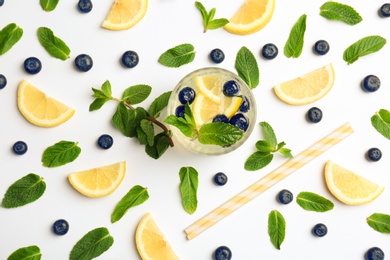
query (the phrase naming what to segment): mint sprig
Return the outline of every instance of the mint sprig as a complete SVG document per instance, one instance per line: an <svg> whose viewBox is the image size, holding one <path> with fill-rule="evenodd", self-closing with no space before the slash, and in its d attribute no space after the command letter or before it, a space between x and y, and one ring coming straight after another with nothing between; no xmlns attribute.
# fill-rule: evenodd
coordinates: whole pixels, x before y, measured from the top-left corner
<svg viewBox="0 0 390 260"><path fill-rule="evenodd" d="M243 46L238 52L236 56L235 64L235 68L239 76L243 79L250 89L253 89L257 87L259 83L260 79L260 74L257 62L254 55L253 54L247 47Z"/></svg>
<svg viewBox="0 0 390 260"><path fill-rule="evenodd" d="M288 38L285 44L284 49L284 55L288 58L298 58L301 54L303 49L304 43L304 37L306 29L306 21L307 15L303 14L294 25L291 30Z"/></svg>
<svg viewBox="0 0 390 260"><path fill-rule="evenodd" d="M386 39L382 37L377 35L372 35L374 36L369 36L362 38L351 45L343 52L343 58L348 64L352 64L353 63L361 57L372 53L378 52L386 43Z"/></svg>
<svg viewBox="0 0 390 260"><path fill-rule="evenodd" d="M192 167L182 167L179 172L180 182L180 191L182 200L182 204L184 208L187 213L192 214L196 211L197 205L197 200L198 178L198 172Z"/></svg>
<svg viewBox="0 0 390 260"><path fill-rule="evenodd" d="M40 260L42 255L42 254L39 247L35 245L30 246L24 247L18 249L11 254L7 259L8 260L19 260L23 259L28 260Z"/></svg>
<svg viewBox="0 0 390 260"><path fill-rule="evenodd" d="M339 3L337 2L330 1L325 3L320 7L320 15L330 20L338 20L346 23L350 25L355 25L359 23L363 20L359 13L352 7L348 5Z"/></svg>
<svg viewBox="0 0 390 260"><path fill-rule="evenodd" d="M41 44L45 49L52 57L64 60L68 59L70 54L70 50L66 43L64 42L59 38L55 36L52 30L46 27L40 27L37 32L38 37L39 41Z"/></svg>
<svg viewBox="0 0 390 260"><path fill-rule="evenodd" d="M229 21L229 20L225 18L221 18L215 19L214 18L216 12L216 8L213 8L208 12L202 3L197 1L198 2L195 2L196 7L198 8L202 16L204 28L203 32L205 33L206 31L210 29L211 30L221 28L230 22Z"/></svg>
<svg viewBox="0 0 390 260"><path fill-rule="evenodd" d="M166 51L158 57L158 62L165 66L170 67L176 68L184 65L189 63L193 61L195 57L195 52L194 47L192 44L184 43L186 44L181 44L171 48Z"/></svg>
<svg viewBox="0 0 390 260"><path fill-rule="evenodd" d="M23 30L18 26L15 23L11 23L7 25L1 30L0 31L0 55L1 55L5 53L11 49L21 38L23 34Z"/></svg>
<svg viewBox="0 0 390 260"><path fill-rule="evenodd" d="M384 109L380 109L379 111L374 114L371 118L371 123L374 128L382 135L388 139L390 139L390 113L388 110Z"/></svg>
<svg viewBox="0 0 390 260"><path fill-rule="evenodd" d="M274 153L279 152L285 156L285 157L292 158L291 149L285 148L286 142L278 142L275 134L273 129L269 123L265 122L260 122L259 124L261 127L264 139L265 140L260 140L256 142L256 149L258 150L248 157L244 165L244 168L249 171L253 171L261 169L268 165L272 160L274 156Z"/></svg>

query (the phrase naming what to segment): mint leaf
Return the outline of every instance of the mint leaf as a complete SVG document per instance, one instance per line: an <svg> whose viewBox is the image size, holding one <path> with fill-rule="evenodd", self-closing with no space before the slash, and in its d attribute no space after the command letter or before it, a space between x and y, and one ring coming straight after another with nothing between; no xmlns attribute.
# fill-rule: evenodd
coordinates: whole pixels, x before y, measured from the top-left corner
<svg viewBox="0 0 390 260"><path fill-rule="evenodd" d="M117 109L112 118L112 122L116 128L120 130L121 131L123 135L130 137L135 137L137 134L137 128L139 125L142 119L146 119L147 113L143 108L139 107L135 109L129 109L125 106L124 102L120 102L118 105Z"/></svg>
<svg viewBox="0 0 390 260"><path fill-rule="evenodd" d="M101 90L93 88L92 89L93 93L93 97L95 97L95 100L91 103L89 107L89 111L92 111L100 109L106 102L112 99L112 94L111 85L109 81L105 81L101 87Z"/></svg>
<svg viewBox="0 0 390 260"><path fill-rule="evenodd" d="M164 121L164 122L177 128L187 137L192 138L196 137L197 133L193 126L189 123L183 118L177 117L174 115L169 115Z"/></svg>
<svg viewBox="0 0 390 260"><path fill-rule="evenodd" d="M198 2L195 2L196 7L198 8L201 13L203 22L204 30L203 32L205 33L208 29L212 29L211 30L220 28L226 25L230 21L225 18L213 19L215 15L217 9L213 8L208 12L207 11L202 3Z"/></svg>
<svg viewBox="0 0 390 260"><path fill-rule="evenodd" d="M279 148L278 151L286 157L289 158L293 158L293 155L291 154L291 150L287 148Z"/></svg>
<svg viewBox="0 0 390 260"><path fill-rule="evenodd" d="M198 132L198 141L202 144L209 144L223 146L233 144L240 140L243 136L243 132L238 128L230 124L223 123L219 122L215 122L202 125Z"/></svg>
<svg viewBox="0 0 390 260"><path fill-rule="evenodd" d="M34 245L31 246L20 248L13 252L7 259L8 260L40 260L42 255L38 246Z"/></svg>
<svg viewBox="0 0 390 260"><path fill-rule="evenodd" d="M362 21L362 18L358 12L352 7L348 5L330 1L325 3L320 7L320 15L328 19L333 20L337 20L342 21L350 25L354 25L357 24Z"/></svg>
<svg viewBox="0 0 390 260"><path fill-rule="evenodd" d="M97 98L90 104L89 109L89 111L94 111L100 109L106 102L110 100L111 99L103 98Z"/></svg>
<svg viewBox="0 0 390 260"><path fill-rule="evenodd" d="M55 9L59 1L60 0L40 0L40 4L43 10L48 12L51 11Z"/></svg>
<svg viewBox="0 0 390 260"><path fill-rule="evenodd" d="M304 37L306 29L306 21L307 15L303 14L298 20L292 28L290 32L289 38L287 40L284 47L284 54L287 58L291 58L292 57L297 58L301 55L304 43Z"/></svg>
<svg viewBox="0 0 390 260"><path fill-rule="evenodd" d="M385 214L381 213L375 213L371 215L366 219L369 226L375 230L381 233L390 234L390 215Z"/></svg>
<svg viewBox="0 0 390 260"><path fill-rule="evenodd" d="M171 95L171 91L169 91L162 94L158 97L152 102L148 111L150 115L150 116L155 118L159 117L162 110L168 105L169 99Z"/></svg>
<svg viewBox="0 0 390 260"><path fill-rule="evenodd" d="M45 149L43 153L41 161L42 161L43 165L43 166L51 168L61 166L74 161L79 155L81 152L81 150L77 142L65 141L63 140Z"/></svg>
<svg viewBox="0 0 390 260"><path fill-rule="evenodd" d="M386 44L386 39L380 36L379 36L373 35L375 36L368 36L361 39L351 45L344 51L343 56L344 61L345 61L349 64L353 63L361 57L378 51Z"/></svg>
<svg viewBox="0 0 390 260"><path fill-rule="evenodd" d="M331 201L317 194L310 192L300 192L296 198L296 202L304 209L310 211L321 212L325 212L333 209L334 205Z"/></svg>
<svg viewBox="0 0 390 260"><path fill-rule="evenodd" d="M195 57L195 53L193 45L189 44L182 44L171 48L166 51L161 55L160 56L158 60L161 64L170 67L174 67L176 68L189 63L193 61Z"/></svg>
<svg viewBox="0 0 390 260"><path fill-rule="evenodd" d="M179 172L180 180L180 191L182 200L182 204L184 208L187 213L192 214L194 213L197 207L197 199L198 177L198 172L192 167L182 167Z"/></svg>
<svg viewBox="0 0 390 260"><path fill-rule="evenodd" d="M10 23L1 30L0 31L0 55L4 54L5 53L13 47L21 38L23 34L23 30L14 23Z"/></svg>
<svg viewBox="0 0 390 260"><path fill-rule="evenodd" d="M201 2L196 1L195 4L197 8L198 8L201 13L203 21L204 26L206 27L207 23L208 23L209 17L208 13L204 6Z"/></svg>
<svg viewBox="0 0 390 260"><path fill-rule="evenodd" d="M38 38L40 43L51 56L62 60L65 60L69 58L70 50L66 43L64 42L59 38L55 36L52 30L46 27L40 27L38 30Z"/></svg>
<svg viewBox="0 0 390 260"><path fill-rule="evenodd" d="M374 128L381 134L388 139L390 139L390 112L384 109L379 110L381 111L375 113L371 118L371 123Z"/></svg>
<svg viewBox="0 0 390 260"><path fill-rule="evenodd" d="M122 100L131 105L138 104L145 100L150 94L152 89L150 86L142 84L138 84L140 85L135 85L128 88L124 91L122 98Z"/></svg>
<svg viewBox="0 0 390 260"><path fill-rule="evenodd" d="M164 132L157 134L154 138L154 140L153 145L146 145L145 150L146 153L152 158L157 159L161 157L169 147L170 145L170 143L169 138L165 132Z"/></svg>
<svg viewBox="0 0 390 260"><path fill-rule="evenodd" d="M259 170L263 168L269 164L272 160L274 155L272 153L266 152L262 152L259 151L255 152L246 159L244 166L245 170L252 171Z"/></svg>
<svg viewBox="0 0 390 260"><path fill-rule="evenodd" d="M137 129L137 137L140 142L140 144L147 144L151 146L152 146L154 142L154 130L153 123L150 121L146 119L142 119L140 122L140 126Z"/></svg>
<svg viewBox="0 0 390 260"><path fill-rule="evenodd" d="M275 248L280 250L281 245L284 240L285 236L286 228L286 222L284 218L281 213L276 210L274 210L269 213L268 220L268 233L271 241Z"/></svg>
<svg viewBox="0 0 390 260"><path fill-rule="evenodd" d="M2 206L5 208L13 208L25 205L35 201L41 197L45 191L46 185L42 178L36 174L30 173L13 183L7 190L2 201Z"/></svg>
<svg viewBox="0 0 390 260"><path fill-rule="evenodd" d="M229 20L225 18L220 18L212 20L208 23L208 24L206 28L212 30L221 28L230 22L229 21Z"/></svg>
<svg viewBox="0 0 390 260"><path fill-rule="evenodd" d="M114 223L121 219L130 208L139 205L143 203L149 198L149 193L148 195L147 189L139 185L135 185L135 186L131 188L127 194L118 202L111 216L111 223Z"/></svg>
<svg viewBox="0 0 390 260"><path fill-rule="evenodd" d="M262 129L263 137L264 135L264 140L267 142L275 149L277 145L277 139L273 129L269 123L265 122L260 122L260 125Z"/></svg>
<svg viewBox="0 0 390 260"><path fill-rule="evenodd" d="M242 78L246 83L250 89L253 89L257 87L259 83L260 79L259 80L260 74L258 66L258 65L254 56L250 50L244 46L242 47L241 47L236 56L235 64L235 68L240 78Z"/></svg>
<svg viewBox="0 0 390 260"><path fill-rule="evenodd" d="M257 150L260 152L271 153L269 152L274 152L275 150L275 146L274 146L268 142L264 140L260 140L258 141L257 141L255 145Z"/></svg>
<svg viewBox="0 0 390 260"><path fill-rule="evenodd" d="M98 257L110 248L114 242L113 238L110 234L107 228L101 227L90 231L85 235L75 244L70 253L69 260L89 260Z"/></svg>

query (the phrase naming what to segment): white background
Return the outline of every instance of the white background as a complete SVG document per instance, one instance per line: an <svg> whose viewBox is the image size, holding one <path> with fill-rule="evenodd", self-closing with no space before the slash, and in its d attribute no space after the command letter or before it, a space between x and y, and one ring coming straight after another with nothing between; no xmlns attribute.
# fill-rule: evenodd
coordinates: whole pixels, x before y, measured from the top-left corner
<svg viewBox="0 0 390 260"><path fill-rule="evenodd" d="M221 29L203 33L201 16L192 0L150 0L148 10L143 20L129 31L108 31L100 26L112 4L112 0L94 1L93 11L85 15L77 11L77 1L61 1L53 12L47 13L42 10L38 1L6 0L0 11L0 29L13 21L24 30L23 38L9 51L0 57L0 73L7 77L8 85L0 91L0 194L4 193L13 182L31 172L44 177L47 187L45 194L36 202L14 209L0 208L0 259L5 259L18 248L33 245L39 246L43 254L42 259L67 259L74 244L87 232L98 227L107 227L115 240L113 246L98 258L106 260L139 259L134 240L136 226L144 214L150 212L178 256L185 260L209 260L217 246L226 245L232 250L234 259L363 259L366 250L376 245L390 255L390 236L375 231L367 225L366 218L373 213L378 212L390 214L389 199L390 141L382 136L371 126L370 117L381 108L390 109L389 42L380 52L363 57L350 66L342 58L343 51L351 44L364 36L377 35L390 39L390 19L379 18L377 11L385 1L342 1L352 6L362 15L364 21L354 26L325 19L319 15L319 8L325 1L314 0L300 1L277 0L272 20L263 30L248 36L233 35ZM88 112L88 106L93 101L91 87L99 88L106 79L111 81L114 96L121 97L123 89L136 84L149 84L153 89L151 95L141 106L148 107L153 99L165 91L171 90L182 77L193 70L212 65L207 56L213 48L221 48L226 54L226 60L217 66L234 71L235 55L242 46L247 46L254 54L260 67L260 85L253 91L257 101L258 117L256 122L266 121L273 126L279 141L285 141L295 155L342 124L350 122L355 130L354 134L257 198L191 241L186 240L183 229L287 160L278 154L269 166L259 171L249 173L243 169L245 159L255 151L254 143L262 137L258 125L245 145L229 154L216 157L207 157L190 153L178 144L158 160L150 159L136 141L125 137L111 125L110 121L116 107L115 102L107 103L100 111ZM18 111L16 103L17 86L23 78L27 80L51 96L76 109L75 115L63 125L48 129L37 127L26 121ZM323 166L328 159L386 187L381 196L371 204L360 206L347 206L336 200L327 189L323 177ZM323 98L313 104L298 106L288 105L277 99L272 89L275 84L294 78L329 63L333 64L336 77L333 89ZM67 181L67 174L120 161L127 161L127 174L119 188L107 197L94 199L85 197L73 189ZM295 196L302 191L311 191L326 197L335 202L334 210L324 213L306 212L294 202L288 205L280 205L274 198L284 188L291 190ZM78 141L82 152L76 161L61 167L48 169L40 165L43 149L61 140ZM178 173L181 166L192 166L199 171L198 209L191 215L185 212L181 204ZM150 199L141 205L130 209L122 219L114 224L110 224L110 216L115 205L135 184L148 187ZM71 48L71 58L65 61L52 58L41 46L36 35L39 26L47 26ZM162 66L156 60L167 49L182 43L192 43L197 51L193 63L175 69ZM307 14L307 27L303 52L299 58L289 59L283 55L283 47L291 28L302 14ZM286 237L280 250L275 249L268 238L267 227L268 212L275 209L280 211L286 219ZM203 0L206 9L217 7L216 17L231 17L242 1L228 1ZM83 53L89 54L94 60L94 67L87 73L77 72L73 64L75 56ZM360 86L361 80L368 74L376 74L382 82L381 88L375 93L365 93ZM37 75L28 75L23 69L23 61L30 56L37 56L43 63L43 70ZM133 69L125 69L120 64L120 57L126 50L134 50L140 55L140 63ZM279 56L270 62L259 55L262 46L270 41L279 47ZM52 223L62 217L70 223L70 231L64 236L55 236L51 230ZM321 108L324 114L323 120L316 125L305 121L305 114L312 105ZM320 39L328 40L331 52L324 56L317 56L312 51L313 44ZM114 146L108 150L99 149L96 144L97 138L105 132L114 137ZM382 159L375 163L366 161L365 154L370 147L379 147L383 153ZM327 224L329 234L322 238L313 237L310 229L319 222ZM22 156L13 155L12 146L18 139L28 143L28 152ZM224 187L213 185L212 177L218 171L224 171L230 180Z"/></svg>

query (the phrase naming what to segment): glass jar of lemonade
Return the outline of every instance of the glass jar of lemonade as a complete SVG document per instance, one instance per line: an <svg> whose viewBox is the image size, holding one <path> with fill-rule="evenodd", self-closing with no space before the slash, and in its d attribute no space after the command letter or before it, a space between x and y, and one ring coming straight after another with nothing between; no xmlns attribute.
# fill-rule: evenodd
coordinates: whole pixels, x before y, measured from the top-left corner
<svg viewBox="0 0 390 260"><path fill-rule="evenodd" d="M175 140L179 141L183 146L192 152L209 155L216 155L225 154L236 149L244 143L250 135L253 130L256 119L256 106L255 99L252 92L243 80L237 75L225 69L210 67L196 70L187 75L180 81L172 92L168 105L167 113L170 120L165 120L169 124ZM214 142L216 137L219 142ZM211 145L208 141L211 139Z"/></svg>

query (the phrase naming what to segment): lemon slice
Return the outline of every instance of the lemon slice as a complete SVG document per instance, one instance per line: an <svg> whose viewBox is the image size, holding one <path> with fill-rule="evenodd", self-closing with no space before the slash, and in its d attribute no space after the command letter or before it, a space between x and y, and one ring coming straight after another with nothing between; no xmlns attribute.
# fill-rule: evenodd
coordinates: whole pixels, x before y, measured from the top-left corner
<svg viewBox="0 0 390 260"><path fill-rule="evenodd" d="M112 30L125 30L130 28L137 24L145 15L147 10L148 4L148 0L115 0L105 19L101 27Z"/></svg>
<svg viewBox="0 0 390 260"><path fill-rule="evenodd" d="M71 185L78 191L82 194L89 197L101 197L106 196L110 194L116 190L122 181L125 175L126 171L126 162L119 162L113 164L99 167L83 171L72 173L68 175L68 179Z"/></svg>
<svg viewBox="0 0 390 260"><path fill-rule="evenodd" d="M147 213L140 221L137 227L135 236L136 246L139 254L143 260L177 260L179 259L166 239L153 219L150 213Z"/></svg>
<svg viewBox="0 0 390 260"><path fill-rule="evenodd" d="M212 101L204 96L202 93L198 93L195 98L192 105L192 110L195 121L198 127L205 123L209 123L215 116L222 113L223 112L220 105L217 104Z"/></svg>
<svg viewBox="0 0 390 260"><path fill-rule="evenodd" d="M211 75L199 76L195 76L195 79L194 79L197 90L201 93L207 98L213 102L217 104L221 104L221 98L220 96L222 92L223 84L223 80L222 80L220 75L216 75L212 74Z"/></svg>
<svg viewBox="0 0 390 260"><path fill-rule="evenodd" d="M225 115L227 118L231 118L238 110L239 109L243 99L244 98L236 96L238 97L226 97L222 99L223 101L223 106L222 110Z"/></svg>
<svg viewBox="0 0 390 260"><path fill-rule="evenodd" d="M330 191L337 199L346 204L351 205L359 205L368 203L376 199L383 191L384 187L370 181L336 164L331 161L328 161L325 166L324 174L327 186Z"/></svg>
<svg viewBox="0 0 390 260"><path fill-rule="evenodd" d="M330 91L333 86L334 82L334 72L332 64L327 65L322 67L308 73L304 75L278 85L274 86L274 91L278 98L287 103L293 105L302 105L311 103L318 100L324 96Z"/></svg>
<svg viewBox="0 0 390 260"><path fill-rule="evenodd" d="M267 25L271 19L273 15L275 4L275 0L245 0L239 9L230 20L228 24L224 26L224 29L231 33L241 35L245 35L257 32Z"/></svg>
<svg viewBox="0 0 390 260"><path fill-rule="evenodd" d="M64 104L48 96L44 93L25 80L22 80L18 88L17 103L19 110L24 117L31 123L37 126L44 127L54 127L59 125L65 122L71 118L75 112L75 110Z"/></svg>

